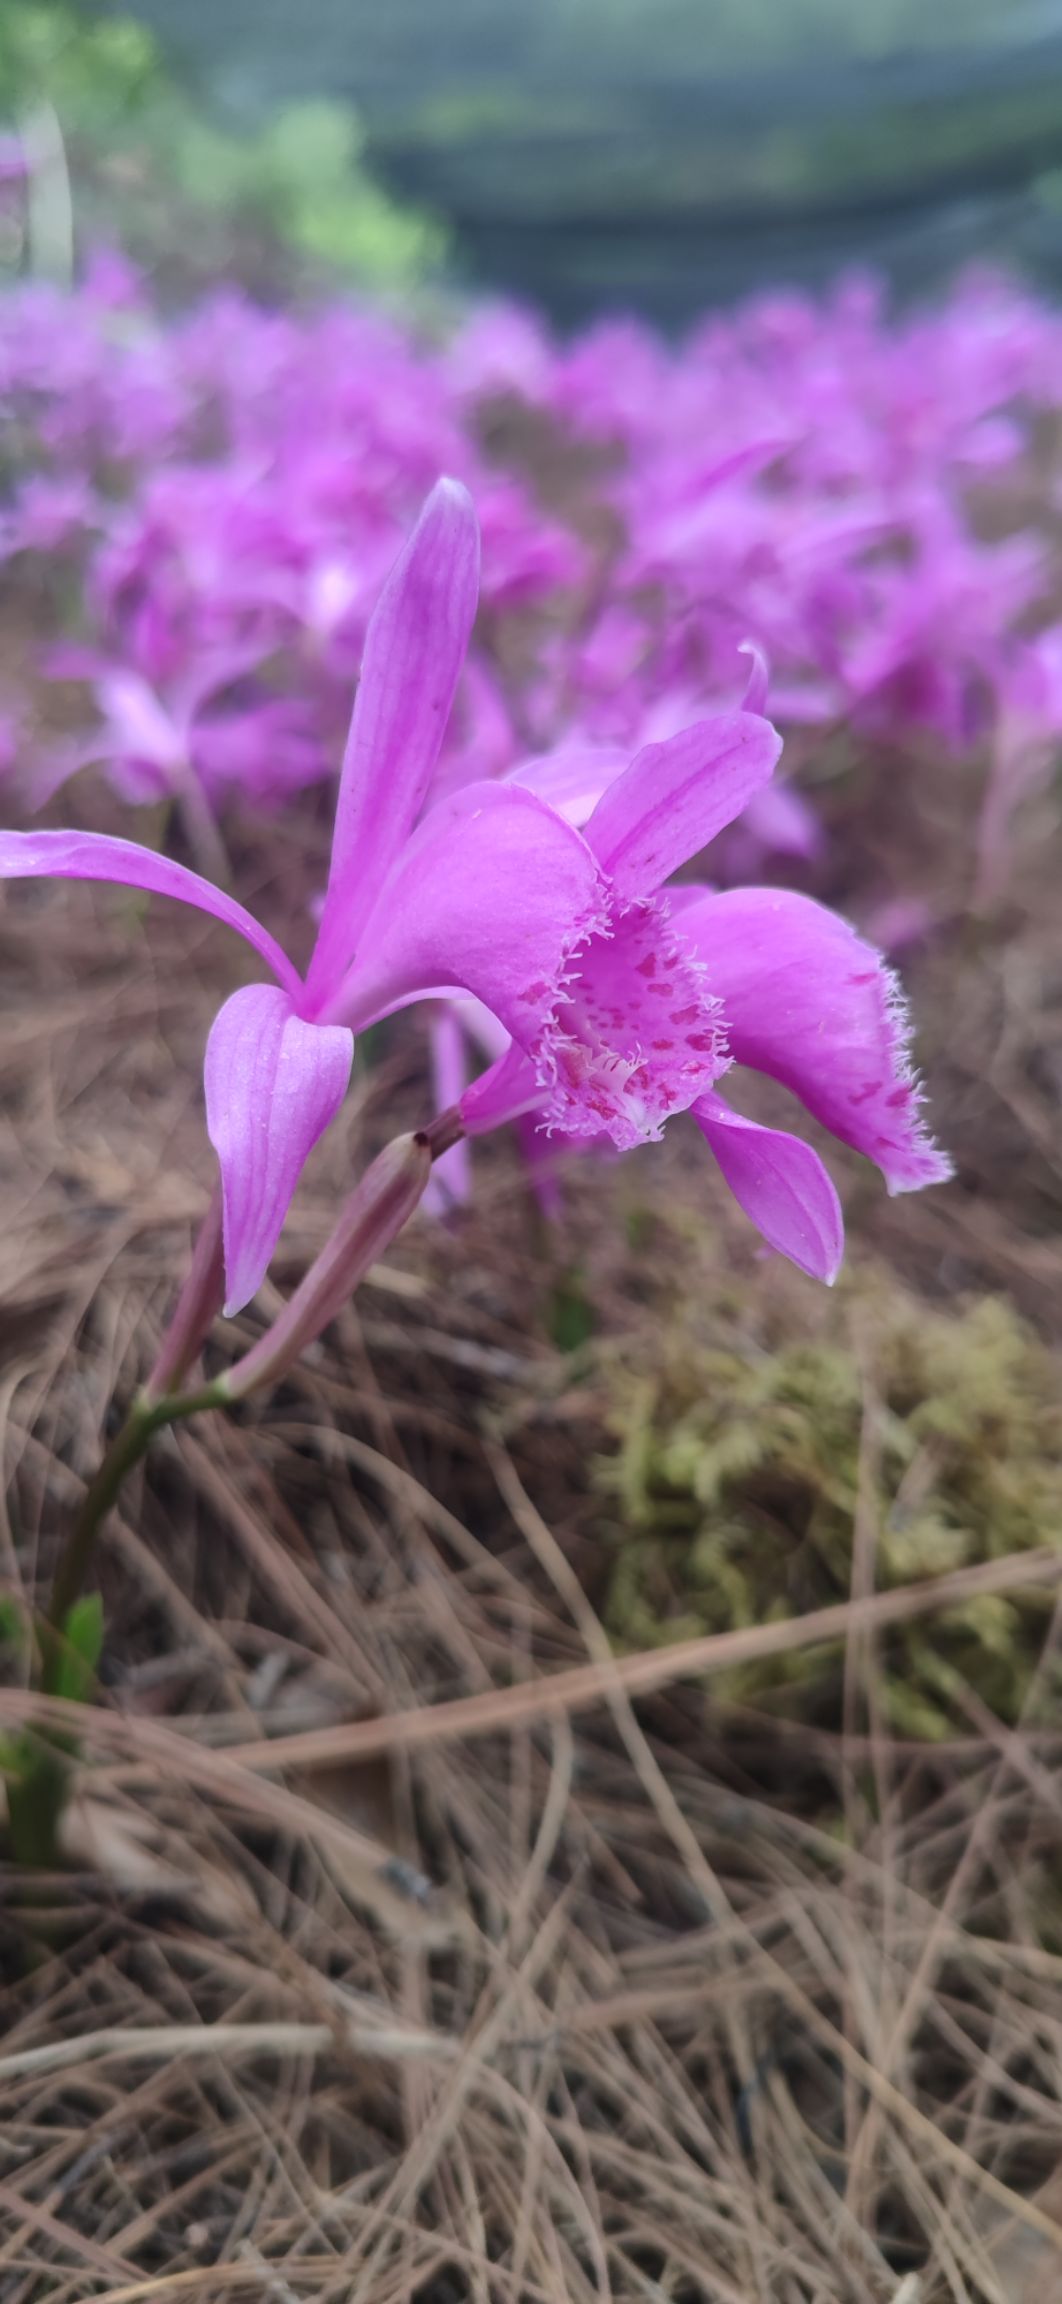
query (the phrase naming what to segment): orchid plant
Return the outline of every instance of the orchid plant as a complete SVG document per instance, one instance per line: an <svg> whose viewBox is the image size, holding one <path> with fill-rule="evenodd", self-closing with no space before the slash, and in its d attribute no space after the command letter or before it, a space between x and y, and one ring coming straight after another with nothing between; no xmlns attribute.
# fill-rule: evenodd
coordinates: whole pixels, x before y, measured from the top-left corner
<svg viewBox="0 0 1062 2304"><path fill-rule="evenodd" d="M232 895L187 867L124 838L61 829L0 832L0 877L96 880L182 900L236 931L266 973L226 997L208 1034L204 1074L207 1125L220 1182L157 1364L105 1458L62 1555L40 1639L45 1686L61 1689L99 1527L125 1476L159 1427L273 1382L322 1328L421 1200L435 1160L510 1120L581 1146L623 1149L658 1138L669 1119L689 1111L731 1189L769 1244L824 1281L835 1278L844 1242L838 1197L817 1152L798 1137L747 1120L719 1090L734 1063L781 1080L832 1134L871 1157L893 1191L920 1188L950 1172L922 1126L901 995L878 954L838 917L805 897L757 887L720 893L673 879L768 788L782 747L763 707L764 673L756 661L745 705L701 719L623 760L573 748L498 778L440 787L435 773L478 605L480 544L472 498L457 480L436 484L372 611L336 803L327 886L309 966L301 974L267 928ZM253 1299L272 1258L305 1161L345 1098L358 1032L421 1001L443 1018L447 1104L416 1133L397 1138L356 1186L326 1246L283 1311L245 1357L206 1384L185 1383L220 1304L230 1316ZM37 1766L24 1758L11 1815L23 1820L63 1795L53 1749ZM454 1066L461 1022L478 1016L490 1064L466 1086Z"/></svg>

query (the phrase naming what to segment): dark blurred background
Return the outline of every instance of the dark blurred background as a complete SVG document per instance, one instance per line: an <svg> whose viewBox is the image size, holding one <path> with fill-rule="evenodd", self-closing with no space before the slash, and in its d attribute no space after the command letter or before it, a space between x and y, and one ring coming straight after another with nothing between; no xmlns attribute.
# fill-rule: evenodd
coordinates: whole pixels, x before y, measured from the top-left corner
<svg viewBox="0 0 1062 2304"><path fill-rule="evenodd" d="M5 0L0 4L0 133L26 130L33 167L30 268L47 269L63 238L49 155L61 147L80 242L114 233L155 266L264 279L280 287L306 284L313 267L402 293L424 281L501 289L539 303L563 323L623 305L674 328L704 306L778 280L816 285L855 261L883 267L900 294L928 291L972 259L1015 263L1050 288L1062 283L1062 0L746 0L275 0ZM277 242L292 253L288 279L278 277Z"/></svg>
<svg viewBox="0 0 1062 2304"><path fill-rule="evenodd" d="M367 161L390 189L447 222L458 267L474 279L538 300L564 322L613 304L632 305L669 325L748 286L783 279L819 282L852 260L884 265L901 291L922 290L971 257L1006 258L1053 282L1062 279L1062 0L757 0L368 0L140 0L136 11L220 115L251 130L281 105L324 96L349 100L362 117Z"/></svg>

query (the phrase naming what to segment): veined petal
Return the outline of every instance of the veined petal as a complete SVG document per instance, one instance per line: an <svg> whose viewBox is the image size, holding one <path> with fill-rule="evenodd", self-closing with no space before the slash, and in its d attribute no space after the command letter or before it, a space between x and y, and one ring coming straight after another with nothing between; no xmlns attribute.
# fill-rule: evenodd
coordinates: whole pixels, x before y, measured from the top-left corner
<svg viewBox="0 0 1062 2304"><path fill-rule="evenodd" d="M479 581L479 532L471 498L459 482L442 479L429 496L416 528L388 577L369 625L338 797L329 878L318 939L307 980L312 994L321 999L351 960L382 883L418 817L437 761L476 611Z"/></svg>
<svg viewBox="0 0 1062 2304"><path fill-rule="evenodd" d="M844 1244L843 1219L837 1193L824 1165L813 1148L791 1134L762 1126L735 1112L718 1094L708 1093L692 1106L693 1114L731 1192L768 1243L811 1276L832 1285L840 1268Z"/></svg>
<svg viewBox="0 0 1062 2304"><path fill-rule="evenodd" d="M606 889L594 859L581 836L529 793L499 784L468 785L433 809L410 840L381 892L363 933L363 951L322 1013L360 1027L431 992L466 990L482 1001L517 1043L546 1065L557 1028L556 1012L573 956L606 918Z"/></svg>
<svg viewBox="0 0 1062 2304"><path fill-rule="evenodd" d="M764 887L702 896L681 907L681 930L706 966L711 987L720 994L733 1058L782 1082L833 1134L877 1163L892 1194L945 1180L952 1172L950 1160L931 1142L920 1116L921 1091L908 1054L910 1030L903 992L878 953L837 915L802 895Z"/></svg>
<svg viewBox="0 0 1062 2304"><path fill-rule="evenodd" d="M67 830L47 830L36 832L0 831L0 878L45 877L69 878L128 886L183 901L235 929L267 963L281 984L295 997L301 989L298 974L276 941L245 908L206 879L171 860L128 840L93 833Z"/></svg>
<svg viewBox="0 0 1062 2304"><path fill-rule="evenodd" d="M672 873L698 853L743 811L751 797L768 782L781 751L781 740L768 720L742 710L700 721L666 741L643 747L626 771L609 784L586 824L587 840L612 879L621 901L655 892Z"/></svg>
<svg viewBox="0 0 1062 2304"><path fill-rule="evenodd" d="M249 986L232 994L218 1013L208 1039L204 1070L208 1133L219 1159L222 1180L227 1316L241 1309L256 1292L274 1251L305 1159L338 1110L348 1085L354 1047L353 1034L345 1027L311 1025L297 1016L286 993L276 986Z"/></svg>

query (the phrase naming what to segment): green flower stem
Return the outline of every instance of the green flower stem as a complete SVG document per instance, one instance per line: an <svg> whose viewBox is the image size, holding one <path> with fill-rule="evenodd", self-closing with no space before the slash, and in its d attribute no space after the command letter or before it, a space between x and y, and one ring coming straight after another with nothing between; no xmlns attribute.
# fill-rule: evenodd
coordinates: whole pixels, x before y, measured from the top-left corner
<svg viewBox="0 0 1062 2304"><path fill-rule="evenodd" d="M231 1371L192 1392L173 1391L200 1348L214 1316L221 1291L222 1231L220 1194L215 1195L199 1235L189 1271L155 1366L108 1449L89 1487L59 1561L41 1629L44 1689L54 1694L66 1621L88 1578L99 1528L111 1510L127 1475L143 1457L156 1431L210 1408L231 1404L259 1383L271 1381L285 1369L349 1297L375 1257L396 1236L421 1197L432 1163L464 1133L455 1109L439 1116L426 1130L396 1139L375 1161L340 1211L332 1239L272 1328Z"/></svg>
<svg viewBox="0 0 1062 2304"><path fill-rule="evenodd" d="M128 1472L141 1460L154 1434L169 1424L224 1403L228 1396L222 1379L189 1393L158 1398L138 1395L126 1419L105 1454L87 1491L69 1538L59 1560L46 1611L46 1647L44 1684L47 1690L54 1668L55 1652L70 1610L82 1590L89 1572L98 1530L113 1506Z"/></svg>
<svg viewBox="0 0 1062 2304"><path fill-rule="evenodd" d="M116 1500L126 1475L145 1454L153 1435L164 1426L221 1403L227 1395L220 1381L184 1395L141 1393L105 1454L87 1492L58 1564L46 1610L37 1627L41 1665L40 1683L44 1694L63 1694L64 1665L73 1650L67 1627L90 1572L98 1531ZM9 1840L16 1862L30 1870L54 1871L61 1863L60 1832L77 1745L65 1732L26 1730L19 1741L13 1765L5 1769Z"/></svg>

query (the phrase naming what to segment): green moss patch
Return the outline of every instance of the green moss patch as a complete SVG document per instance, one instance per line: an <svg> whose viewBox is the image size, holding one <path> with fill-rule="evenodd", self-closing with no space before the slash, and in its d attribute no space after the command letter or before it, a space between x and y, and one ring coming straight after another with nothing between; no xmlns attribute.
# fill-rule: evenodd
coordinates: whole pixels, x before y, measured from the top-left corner
<svg viewBox="0 0 1062 2304"><path fill-rule="evenodd" d="M608 1424L619 1446L597 1474L614 1510L604 1612L617 1643L633 1647L792 1616L850 1595L856 1526L873 1547L873 1581L881 1590L1062 1538L1062 1398L1056 1361L1002 1300L984 1297L952 1312L930 1312L881 1275L851 1286L832 1303L818 1331L800 1333L791 1308L772 1334L755 1333L722 1302L717 1314L696 1313L696 1337L680 1318L657 1374L615 1372ZM977 1598L891 1636L884 1653L883 1698L893 1726L902 1734L936 1738L969 1724L962 1696L969 1689L1006 1722L1019 1716L1041 1648L1051 1602L1046 1594ZM763 1703L821 1723L839 1718L840 1656L819 1650L732 1672L713 1684L721 1697Z"/></svg>

